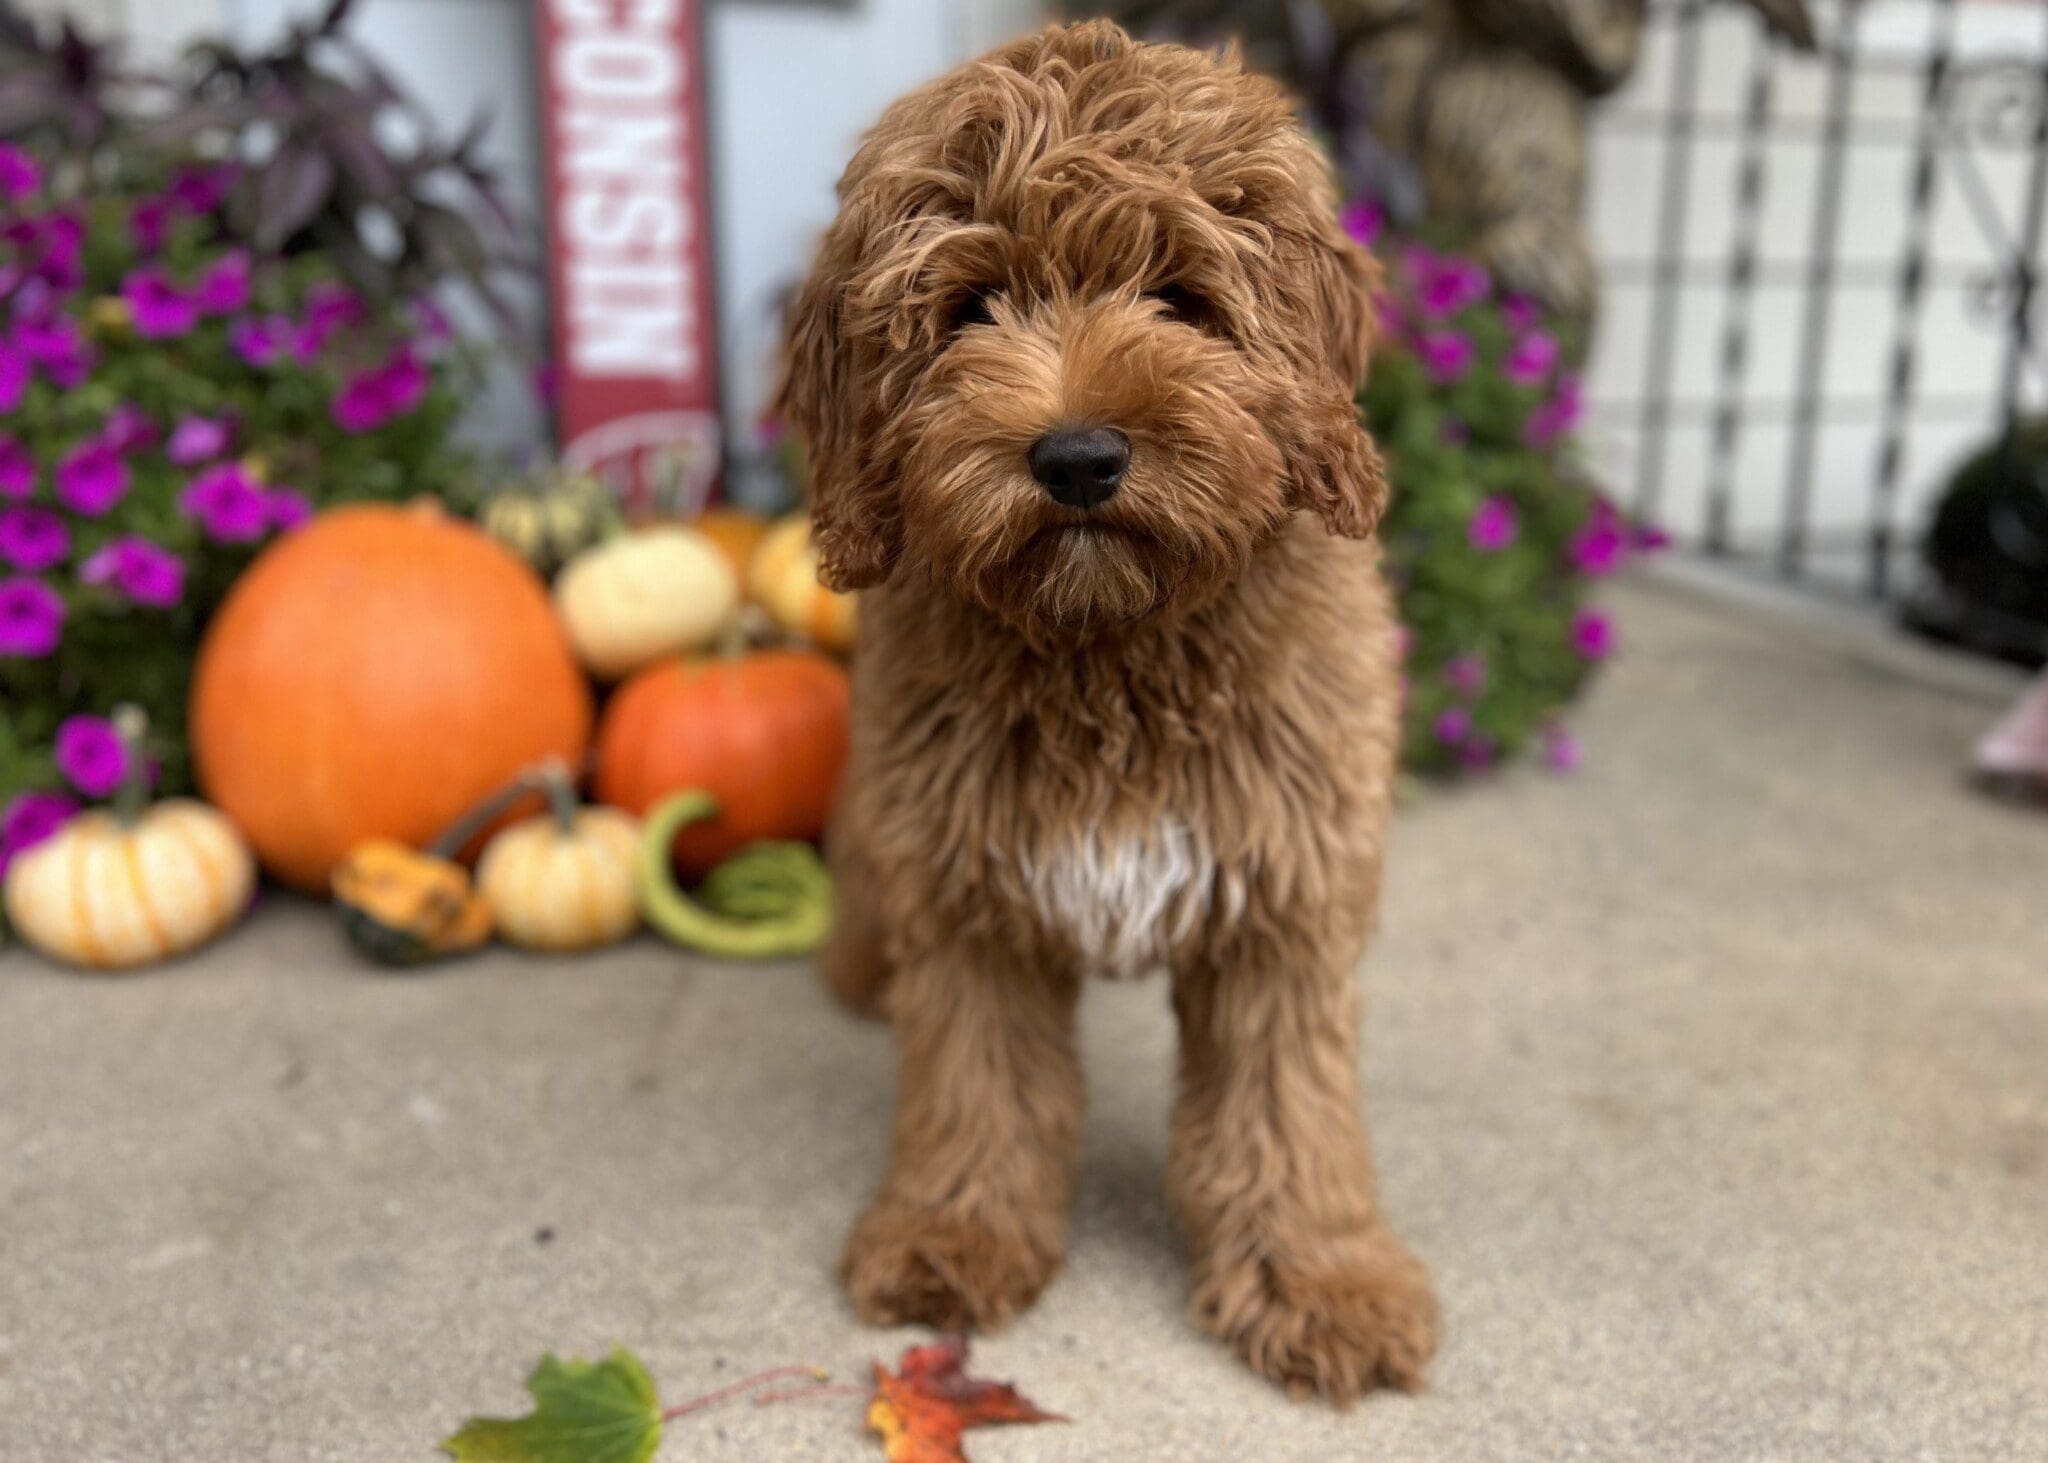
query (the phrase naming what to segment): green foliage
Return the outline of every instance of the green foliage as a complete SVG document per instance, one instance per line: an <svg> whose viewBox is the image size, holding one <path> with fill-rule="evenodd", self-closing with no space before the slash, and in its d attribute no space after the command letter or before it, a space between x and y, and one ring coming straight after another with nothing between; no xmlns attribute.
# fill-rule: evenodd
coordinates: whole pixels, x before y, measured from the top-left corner
<svg viewBox="0 0 2048 1463"><path fill-rule="evenodd" d="M653 1456L661 1440L663 1418L655 1384L641 1361L622 1346L601 1362L565 1361L546 1354L525 1383L536 1404L531 1412L517 1419L473 1418L440 1446L464 1463L644 1463Z"/></svg>
<svg viewBox="0 0 2048 1463"><path fill-rule="evenodd" d="M1572 433L1580 412L1579 387L1563 346L1528 301L1497 297L1483 268L1418 246L1387 248L1388 287L1380 302L1384 336L1360 405L1389 462L1394 497L1381 534L1407 634L1406 764L1430 773L1480 770L1540 740L1554 766L1570 767L1578 753L1557 718L1610 648L1611 627L1588 602L1592 581L1651 543L1600 498L1578 464Z"/></svg>

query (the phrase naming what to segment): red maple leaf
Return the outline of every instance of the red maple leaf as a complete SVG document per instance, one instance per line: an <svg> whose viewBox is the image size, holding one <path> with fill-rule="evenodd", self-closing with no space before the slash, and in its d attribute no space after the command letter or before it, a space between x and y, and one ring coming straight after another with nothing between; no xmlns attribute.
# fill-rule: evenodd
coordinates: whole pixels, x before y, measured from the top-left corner
<svg viewBox="0 0 2048 1463"><path fill-rule="evenodd" d="M961 1441L966 1428L987 1424L1067 1421L1064 1417L1042 1410L1019 1393L1013 1385L969 1377L964 1369L970 1347L965 1336L951 1335L931 1344L906 1349L894 1374L878 1362L874 1364L875 1391L866 1416L869 1428L881 1435L889 1463L966 1463Z"/></svg>

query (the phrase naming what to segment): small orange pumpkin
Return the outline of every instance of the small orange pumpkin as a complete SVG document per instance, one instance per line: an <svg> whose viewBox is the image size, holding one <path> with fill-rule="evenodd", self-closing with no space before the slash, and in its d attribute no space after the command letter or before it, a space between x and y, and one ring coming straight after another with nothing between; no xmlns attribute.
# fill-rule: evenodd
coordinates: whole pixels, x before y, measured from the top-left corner
<svg viewBox="0 0 2048 1463"><path fill-rule="evenodd" d="M816 839L822 835L847 752L850 691L846 671L828 658L811 652L770 650L730 657L669 660L642 671L614 693L599 729L595 789L599 800L641 817L670 794L693 789L709 793L719 804L717 818L683 828L674 842L678 865L687 875L700 876L743 845L761 839Z"/></svg>

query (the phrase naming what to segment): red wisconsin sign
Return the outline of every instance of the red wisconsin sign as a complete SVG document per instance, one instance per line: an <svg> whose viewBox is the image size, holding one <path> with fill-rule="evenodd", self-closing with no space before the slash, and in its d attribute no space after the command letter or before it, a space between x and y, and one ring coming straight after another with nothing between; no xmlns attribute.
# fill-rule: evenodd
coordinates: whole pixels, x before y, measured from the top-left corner
<svg viewBox="0 0 2048 1463"><path fill-rule="evenodd" d="M598 473L631 508L691 512L711 494L718 476L720 443L700 0L536 0L545 150L560 440L569 465Z"/></svg>

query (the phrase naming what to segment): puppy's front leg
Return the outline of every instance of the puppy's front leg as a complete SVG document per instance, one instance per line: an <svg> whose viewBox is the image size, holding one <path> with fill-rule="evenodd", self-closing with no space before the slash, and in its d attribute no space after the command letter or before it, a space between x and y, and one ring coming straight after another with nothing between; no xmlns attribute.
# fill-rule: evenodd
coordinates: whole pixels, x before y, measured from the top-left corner
<svg viewBox="0 0 2048 1463"><path fill-rule="evenodd" d="M1355 948L1331 949L1304 930L1299 939L1243 940L1175 972L1174 999L1182 1030L1181 1091L1175 1115L1169 1182L1194 1248L1193 1316L1201 1326L1228 1342L1256 1370L1297 1395L1314 1392L1340 1404L1378 1386L1417 1389L1435 1344L1436 1307L1425 1270L1380 1216L1355 1077L1356 1000L1352 980Z"/></svg>
<svg viewBox="0 0 2048 1463"><path fill-rule="evenodd" d="M1033 1301L1060 1264L1083 1099L1083 1080L1072 1042L1078 983L1071 971L1053 972L1014 953L944 949L904 961L893 975L888 1009L902 1052L891 1164L879 1194L850 1235L841 1263L842 1278L861 1317L882 1324L921 1322L945 1329L997 1326Z"/></svg>

